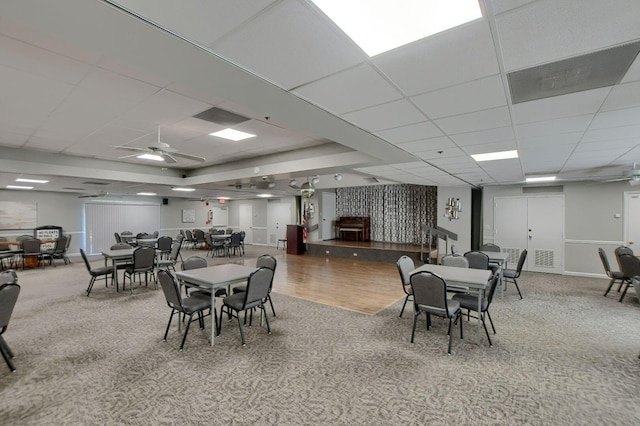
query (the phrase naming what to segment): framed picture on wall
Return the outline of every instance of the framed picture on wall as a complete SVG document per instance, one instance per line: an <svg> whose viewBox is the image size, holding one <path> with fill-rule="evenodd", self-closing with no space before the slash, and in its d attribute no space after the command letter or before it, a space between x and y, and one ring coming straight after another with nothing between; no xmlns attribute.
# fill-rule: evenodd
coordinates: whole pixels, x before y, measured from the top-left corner
<svg viewBox="0 0 640 426"><path fill-rule="evenodd" d="M182 209L182 222L185 223L194 223L195 221L195 210L191 209Z"/></svg>

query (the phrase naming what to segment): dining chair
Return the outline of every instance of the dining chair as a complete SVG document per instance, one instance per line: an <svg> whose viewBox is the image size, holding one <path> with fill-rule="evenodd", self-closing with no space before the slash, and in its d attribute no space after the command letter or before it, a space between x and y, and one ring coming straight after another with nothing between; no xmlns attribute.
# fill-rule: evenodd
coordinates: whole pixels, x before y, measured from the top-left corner
<svg viewBox="0 0 640 426"><path fill-rule="evenodd" d="M259 256L256 260L256 267L258 268L265 267L269 268L273 271L275 277L275 273L277 266L277 262L276 258L267 254ZM269 302L272 312L273 316L276 317L276 315L272 301L270 296L273 284L273 275L272 280L269 289L267 297L265 301ZM246 291L246 285L239 285L232 289L233 294L234 294Z"/></svg>
<svg viewBox="0 0 640 426"><path fill-rule="evenodd" d="M437 275L427 271L421 271L411 275L410 280L414 298L414 310L413 325L411 339L411 343L414 343L417 319L421 313L426 313L426 330L428 331L431 325L430 316L433 315L445 318L449 320L448 334L449 338L448 353L451 354L452 338L452 326L456 321L460 321L460 338L463 339L463 326L461 318L461 310L460 303L455 300L449 300L447 297L447 285L444 279Z"/></svg>
<svg viewBox="0 0 640 426"><path fill-rule="evenodd" d="M404 302L400 313L399 318L402 318L403 313L407 303L413 296L412 290L410 282L410 273L415 269L415 265L413 259L403 254L399 259L396 264L398 269L401 280L401 282L405 296Z"/></svg>
<svg viewBox="0 0 640 426"><path fill-rule="evenodd" d="M83 249L80 247L80 253L82 257L86 267L91 277L91 279L86 291L86 295L89 296L92 290L92 288L96 280L101 277L104 277L105 281L105 287L107 287L107 279L110 274L113 281L113 268L106 266L102 267L92 268L86 255Z"/></svg>
<svg viewBox="0 0 640 426"><path fill-rule="evenodd" d="M5 267L12 268L14 262L15 254L10 248L8 244L0 244L0 267L3 271ZM0 237L0 243L7 243L8 239L5 237ZM8 261L8 264L4 263Z"/></svg>
<svg viewBox="0 0 640 426"><path fill-rule="evenodd" d="M193 316L196 315L201 329L205 329L204 320L205 316L210 315L214 315L214 322L216 317L215 312L211 313L211 305L210 301L204 298L194 297L182 297L179 285L174 276L165 270L158 271L158 280L165 296L168 306L172 309L164 336L163 341L166 341L174 314L178 313L179 319L181 314L189 317L180 346L179 351L183 351L184 345L189 331L190 325L194 320ZM209 314L203 312L208 309L210 310Z"/></svg>
<svg viewBox="0 0 640 426"><path fill-rule="evenodd" d="M68 253L72 238L73 234L68 234L66 235L67 239L67 243L66 246L62 255L63 261L64 259L65 264L70 264L71 262L68 256Z"/></svg>
<svg viewBox="0 0 640 426"><path fill-rule="evenodd" d="M0 285L0 351L7 365L12 372L17 371L12 361L14 357L14 353L12 352L3 335L8 328L9 323L20 292L20 286L15 282Z"/></svg>
<svg viewBox="0 0 640 426"><path fill-rule="evenodd" d="M623 285L625 280L625 274L621 271L612 271L605 251L599 247L598 252L606 274L610 279L607 289L604 294L605 298L607 296L610 290L616 281L619 281L618 291L620 291Z"/></svg>
<svg viewBox="0 0 640 426"><path fill-rule="evenodd" d="M493 252L501 252L501 247L495 244L491 243L486 243L482 245L480 250L482 251Z"/></svg>
<svg viewBox="0 0 640 426"><path fill-rule="evenodd" d="M614 250L614 254L619 267L619 270L622 271L622 265L620 264L619 257L623 254L627 254L634 255L633 251L630 247L624 246L619 246Z"/></svg>
<svg viewBox="0 0 640 426"><path fill-rule="evenodd" d="M268 334L271 334L270 324L266 314L264 304L269 292L269 288L272 282L274 272L270 268L262 267L250 274L248 278L246 291L238 293L225 297L220 311L220 315L218 323L218 335L221 333L223 312L227 311L229 318L236 316L241 335L242 345L246 345L245 335L243 325L240 319L240 313L244 311L246 316L246 312L254 308L261 309L260 314L265 320L267 328Z"/></svg>
<svg viewBox="0 0 640 426"><path fill-rule="evenodd" d="M173 240L173 238L169 236L163 236L159 238L158 237L156 247L157 249L160 253L161 258L167 258L170 254L172 250Z"/></svg>
<svg viewBox="0 0 640 426"><path fill-rule="evenodd" d="M490 346L492 346L492 342L490 338L483 314L486 314L490 322L494 335L496 332L489 310L492 301L497 287L499 283L499 274L494 274L491 279L488 292L482 300L480 311L475 318L481 320ZM455 294L451 299L459 302L461 309L467 309L467 318L470 318L470 311L478 312L478 299L476 295L466 294Z"/></svg>
<svg viewBox="0 0 640 426"><path fill-rule="evenodd" d="M190 256L182 262L181 266L181 270L185 271L190 270L202 268L206 268L208 265L207 259L199 256ZM196 297L202 297L206 298L210 300L211 294L207 289L200 289L192 291L191 296ZM216 290L215 297L222 297L227 295L227 289L221 288ZM185 293L189 296L188 288L192 286L185 283Z"/></svg>
<svg viewBox="0 0 640 426"><path fill-rule="evenodd" d="M517 280L520 276L523 266L527 256L527 251L525 248L520 254L516 269L515 270L507 269L503 270L503 277L505 284L506 289L506 284L509 280L513 282L516 288L521 299L523 299L521 292L518 285Z"/></svg>
<svg viewBox="0 0 640 426"><path fill-rule="evenodd" d="M44 266L42 259L43 254L41 250L41 240L36 238L30 238L22 241L22 269L24 270L27 263L27 259L34 259L36 266Z"/></svg>
<svg viewBox="0 0 640 426"><path fill-rule="evenodd" d="M629 288L634 286L633 282L634 278L639 278L640 274L640 259L631 254L621 254L619 257L619 261L621 266L621 270L624 275L624 286L619 302L622 302Z"/></svg>
<svg viewBox="0 0 640 426"><path fill-rule="evenodd" d="M0 273L0 285L12 283L17 283L18 281L18 276L15 270L13 269L9 269Z"/></svg>
<svg viewBox="0 0 640 426"><path fill-rule="evenodd" d="M149 276L151 276L154 280L155 286L157 289L157 282L154 271L155 263L155 248L144 246L136 248L133 252L133 263L129 265L124 269L123 284L123 290L125 289L126 283L126 279L128 276L130 283L130 291L133 292L133 283L136 273L140 281L141 277L141 273L145 272L145 285L148 286Z"/></svg>
<svg viewBox="0 0 640 426"><path fill-rule="evenodd" d="M492 271L492 274L496 274L499 269L499 265L494 263L493 265L489 260L489 256L479 251L470 251L464 254L464 256L469 262L469 268L475 269L490 270Z"/></svg>
<svg viewBox="0 0 640 426"><path fill-rule="evenodd" d="M120 236L117 232L114 232L114 236L116 243L121 243L122 241L121 237Z"/></svg>
<svg viewBox="0 0 640 426"><path fill-rule="evenodd" d="M171 250L167 259L161 259L157 261L157 265L158 269L172 269L175 273L175 266L177 262L181 248L181 244L178 240L171 248Z"/></svg>
<svg viewBox="0 0 640 426"><path fill-rule="evenodd" d="M240 233L232 233L228 244L227 249L230 256L231 251L232 249L235 256L238 253L243 256L243 253L241 245L241 237Z"/></svg>
<svg viewBox="0 0 640 426"><path fill-rule="evenodd" d="M199 229L195 229L193 232L194 246L194 248L203 247L206 245L205 234L203 230Z"/></svg>
<svg viewBox="0 0 640 426"><path fill-rule="evenodd" d="M469 268L469 262L466 257L457 255L458 256L451 255L447 255L442 258L441 262L443 266L459 267L464 268Z"/></svg>
<svg viewBox="0 0 640 426"><path fill-rule="evenodd" d="M55 268L56 266L55 259L63 259L64 253L66 249L67 243L67 236L61 236L56 239L55 245L52 250L47 250L42 252L42 257L43 261L48 258L50 266L52 263Z"/></svg>

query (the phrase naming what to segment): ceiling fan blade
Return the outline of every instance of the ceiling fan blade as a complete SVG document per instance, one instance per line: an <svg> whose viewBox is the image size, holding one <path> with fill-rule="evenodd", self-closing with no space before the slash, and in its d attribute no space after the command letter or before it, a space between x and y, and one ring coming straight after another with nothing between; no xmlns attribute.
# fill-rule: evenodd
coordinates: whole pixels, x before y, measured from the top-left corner
<svg viewBox="0 0 640 426"><path fill-rule="evenodd" d="M177 163L177 160L173 157L174 153L173 155L165 152L159 153L159 155L164 159L165 163L171 164L176 163Z"/></svg>
<svg viewBox="0 0 640 426"><path fill-rule="evenodd" d="M124 150L136 152L149 152L149 150L145 148L132 147L128 146L115 146L114 148L122 150Z"/></svg>
<svg viewBox="0 0 640 426"><path fill-rule="evenodd" d="M177 152L173 152L171 155L182 158L187 159L194 161L202 162L206 161L206 158L198 156L183 153Z"/></svg>
<svg viewBox="0 0 640 426"><path fill-rule="evenodd" d="M136 153L136 154L127 155L119 157L117 158L121 159L125 159L140 156L138 155L142 155L140 153Z"/></svg>

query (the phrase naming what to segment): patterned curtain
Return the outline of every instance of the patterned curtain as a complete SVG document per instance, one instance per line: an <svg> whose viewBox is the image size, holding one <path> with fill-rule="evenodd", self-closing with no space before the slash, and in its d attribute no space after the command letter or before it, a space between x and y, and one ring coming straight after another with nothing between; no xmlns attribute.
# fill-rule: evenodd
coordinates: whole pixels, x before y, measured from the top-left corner
<svg viewBox="0 0 640 426"><path fill-rule="evenodd" d="M436 223L437 207L437 187L416 185L401 184L397 185L384 185L361 187L340 188L336 189L336 216L370 216L371 230L371 240L376 241L406 243L419 243L421 239L420 224L426 224L433 227Z"/></svg>

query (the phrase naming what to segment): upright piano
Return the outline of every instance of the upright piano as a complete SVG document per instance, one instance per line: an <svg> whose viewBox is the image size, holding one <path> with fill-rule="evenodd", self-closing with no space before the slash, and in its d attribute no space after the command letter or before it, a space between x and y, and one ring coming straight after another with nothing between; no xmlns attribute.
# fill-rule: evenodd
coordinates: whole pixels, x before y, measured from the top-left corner
<svg viewBox="0 0 640 426"><path fill-rule="evenodd" d="M335 222L337 239L355 241L370 241L370 217L363 217L347 216L345 217L341 217Z"/></svg>

